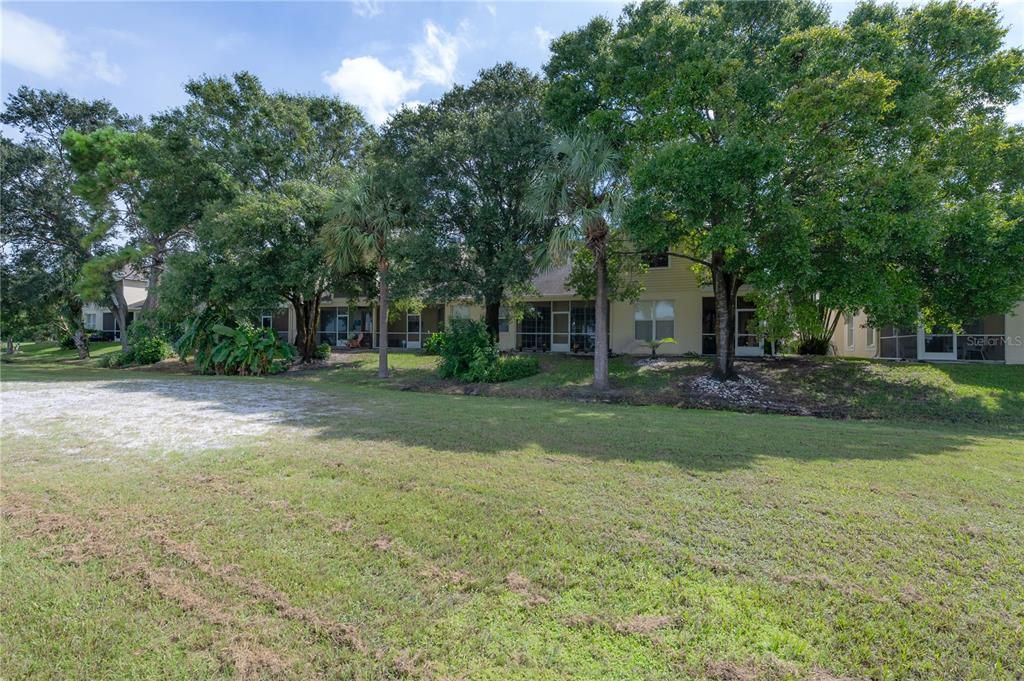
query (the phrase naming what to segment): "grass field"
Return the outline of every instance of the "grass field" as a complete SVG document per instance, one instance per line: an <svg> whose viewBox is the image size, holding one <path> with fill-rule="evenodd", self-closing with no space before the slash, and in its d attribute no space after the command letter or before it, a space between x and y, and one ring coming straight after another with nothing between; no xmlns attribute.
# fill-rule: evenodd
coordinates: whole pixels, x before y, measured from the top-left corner
<svg viewBox="0 0 1024 681"><path fill-rule="evenodd" d="M0 559L0 675L4 678L340 678L963 679L1016 679L1024 665L1024 458L1020 425L949 424L932 419L878 422L422 393L380 388L358 366L265 380L159 375L82 367L55 352L2 365L4 412L17 402L24 423L3 422L3 550ZM970 389L997 391L976 401L995 410L1018 404L1023 391L972 376ZM419 356L395 356L398 379L428 370ZM119 430L93 416L108 409L126 425ZM142 412L156 399L176 409ZM138 439L148 428L163 437Z"/></svg>
<svg viewBox="0 0 1024 681"><path fill-rule="evenodd" d="M776 361L739 362L738 370L769 387L768 394L783 407L797 407L832 417L974 424L1018 432L1024 429L1024 366L972 364L925 364L821 358L793 358ZM639 364L632 357L615 357L610 361L611 400L635 404L693 405L693 393L686 390L689 382L710 372L709 360L701 358L665 358L652 365ZM593 399L589 391L593 363L587 358L541 355L542 373L510 383L472 388L490 395L547 399ZM411 353L394 353L389 357L394 374L393 386L413 387L419 390L461 392L463 387L444 383L433 374L437 358ZM373 352L349 355L342 367L319 377L322 381L358 385L379 385L376 375L377 359Z"/></svg>

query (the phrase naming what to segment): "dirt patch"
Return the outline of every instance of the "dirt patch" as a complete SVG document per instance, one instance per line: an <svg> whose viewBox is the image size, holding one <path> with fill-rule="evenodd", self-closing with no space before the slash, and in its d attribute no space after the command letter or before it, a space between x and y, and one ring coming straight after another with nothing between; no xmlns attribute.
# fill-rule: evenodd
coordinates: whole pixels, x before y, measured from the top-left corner
<svg viewBox="0 0 1024 681"><path fill-rule="evenodd" d="M339 407L311 388L277 382L238 381L198 378L157 379L148 377L130 380L51 383L5 383L0 391L0 406L3 412L2 434L45 439L49 449L68 454L79 454L87 442L116 443L111 459L125 452L199 451L228 447L260 437L279 429L309 430L326 419L343 414L361 413L364 409L354 406Z"/></svg>
<svg viewBox="0 0 1024 681"><path fill-rule="evenodd" d="M207 560L194 545L177 542L160 532L154 532L149 535L151 539L167 552L176 556L204 574L222 581L255 599L273 608L284 617L305 624L309 629L322 638L364 653L367 648L353 626L330 620L309 609L293 605L285 594L263 583L256 578L244 575L236 565L218 566Z"/></svg>
<svg viewBox="0 0 1024 681"><path fill-rule="evenodd" d="M509 572L504 581L507 588L511 591L519 595L524 597L525 601L528 606L535 606L547 604L549 600L547 597L537 591L529 579L516 572Z"/></svg>
<svg viewBox="0 0 1024 681"><path fill-rule="evenodd" d="M391 550L394 541L388 537L380 537L372 542L371 547L378 551L385 552Z"/></svg>
<svg viewBox="0 0 1024 681"><path fill-rule="evenodd" d="M757 681L758 677L758 670L752 665L729 662L711 662L707 664L705 671L708 677L717 681Z"/></svg>
<svg viewBox="0 0 1024 681"><path fill-rule="evenodd" d="M614 624L613 628L617 633L624 634L648 634L658 630L672 626L676 618L672 616L656 615L637 615L620 621Z"/></svg>
<svg viewBox="0 0 1024 681"><path fill-rule="evenodd" d="M155 566L137 547L123 544L124 537L111 530L94 525L72 515L38 510L19 497L5 503L5 516L13 521L26 536L43 536L56 543L61 562L77 564L94 559L108 559L116 561L117 566L110 574L112 579L133 579L182 610L204 621L222 628L239 630L252 626L252 621L242 624L227 607L204 596L188 585L173 568ZM214 651L222 663L234 668L239 678L255 678L268 675L281 676L291 665L289 660L245 635L238 636L226 647ZM67 534L80 535L79 540L65 541Z"/></svg>

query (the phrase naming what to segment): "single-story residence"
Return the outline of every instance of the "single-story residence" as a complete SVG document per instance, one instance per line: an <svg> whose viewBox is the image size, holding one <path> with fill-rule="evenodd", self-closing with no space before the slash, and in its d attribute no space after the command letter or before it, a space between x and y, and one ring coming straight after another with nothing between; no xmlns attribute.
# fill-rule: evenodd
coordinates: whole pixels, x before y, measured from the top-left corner
<svg viewBox="0 0 1024 681"><path fill-rule="evenodd" d="M643 280L644 291L637 303L611 302L609 312L610 347L613 353L644 355L650 352L644 341L671 338L676 342L663 344L658 351L664 354L715 354L715 315L713 293L710 287L700 285L688 263L666 256L654 256ZM566 266L549 270L535 277L532 283L534 292L523 300L524 310L520 320L503 308L500 317L499 348L527 352L592 353L594 347L595 325L595 302L581 298L568 289L565 282L571 270ZM378 347L381 340L376 330L377 310L372 301L328 296L322 302L320 340L334 346ZM440 329L446 319L461 318L483 319L484 307L467 301L426 304L418 313L392 313L384 338L390 348L419 349L430 333ZM736 312L737 354L741 356L761 356L764 352L764 339L748 329L755 314L753 304L746 301L742 294L750 292L741 288ZM287 337L293 340L296 332L295 315L289 308L282 308L276 314L264 317L263 324L281 330L285 327L283 316L287 313Z"/></svg>
<svg viewBox="0 0 1024 681"><path fill-rule="evenodd" d="M887 326L876 328L868 326L865 314L846 315L837 326L833 339L834 352L838 356L903 360L942 361L974 361L1024 365L1024 300L1011 313L989 315L965 324L961 334L945 326L926 329L922 326L895 327Z"/></svg>
<svg viewBox="0 0 1024 681"><path fill-rule="evenodd" d="M642 355L650 353L647 340L674 339L659 348L659 353L713 355L716 349L716 316L712 287L701 284L687 262L664 255L651 257L642 282L644 289L638 302L611 302L609 310L609 340L612 353ZM835 355L853 357L937 361L982 361L1024 365L1024 300L1012 314L986 316L967 325L961 335L946 329L869 327L863 314L846 317L839 323L832 341ZM565 284L571 268L564 265L539 274L532 282L533 293L525 298L523 315L511 315L503 307L500 316L499 348L521 352L593 353L595 332L595 304L572 293ZM448 318L484 318L484 307L468 301L430 302L417 311L393 311L382 337L376 301L327 295L322 300L319 340L334 347L378 348L381 342L394 349L419 349L430 334L441 329ZM756 312L747 288L740 289L736 307L736 356L758 357L765 354L765 339L752 327ZM282 339L293 343L297 333L296 316L289 305L263 313L258 323L277 332ZM110 310L91 303L84 308L86 328L116 339L121 337L116 318ZM142 276L131 274L121 281L129 312L129 323L146 298L146 282Z"/></svg>

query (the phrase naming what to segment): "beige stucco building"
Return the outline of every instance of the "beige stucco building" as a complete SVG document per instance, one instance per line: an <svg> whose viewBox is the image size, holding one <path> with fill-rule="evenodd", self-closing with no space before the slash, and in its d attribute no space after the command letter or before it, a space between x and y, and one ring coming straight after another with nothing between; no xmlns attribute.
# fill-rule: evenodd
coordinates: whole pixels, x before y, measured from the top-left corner
<svg viewBox="0 0 1024 681"><path fill-rule="evenodd" d="M866 317L862 314L844 317L839 323L833 337L834 352L839 356L888 359L934 361L984 361L1011 364L1024 364L1024 300L1009 314L988 315L965 325L962 332L958 335L948 328L892 327L873 328L867 325Z"/></svg>
<svg viewBox="0 0 1024 681"><path fill-rule="evenodd" d="M663 344L658 351L664 354L713 354L715 349L713 293L709 287L701 286L688 263L674 258L663 257L652 261L643 279L644 292L636 303L612 302L609 311L610 348L614 353L643 355L650 352L645 340L672 338L676 342ZM500 322L499 347L505 351L585 353L594 351L594 303L573 294L564 284L570 270L564 266L543 273L532 281L534 292L525 298L521 314L512 315L503 309ZM370 301L330 297L324 301L321 322L321 341L336 346L354 344L363 347L376 347L381 340L375 329L376 309ZM445 320L459 317L482 319L485 311L481 305L458 301L427 305L417 314L391 314L386 336L389 347L417 349L430 333L439 329ZM744 302L742 288L737 313L737 354L756 357L763 353L763 338L748 332L754 313L753 306ZM288 313L287 336L293 339L296 329L294 314ZM281 331L283 323L273 326Z"/></svg>

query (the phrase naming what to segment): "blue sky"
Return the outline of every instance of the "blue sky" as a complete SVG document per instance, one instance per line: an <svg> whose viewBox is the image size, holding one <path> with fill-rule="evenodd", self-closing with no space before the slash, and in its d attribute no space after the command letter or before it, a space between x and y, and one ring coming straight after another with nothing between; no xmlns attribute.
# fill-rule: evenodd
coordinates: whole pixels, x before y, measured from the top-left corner
<svg viewBox="0 0 1024 681"><path fill-rule="evenodd" d="M246 69L258 75L269 88L302 92L333 93L360 106L371 120L378 123L402 103L432 100L453 83L468 83L480 69L508 59L538 71L546 59L549 38L581 25L596 14L618 15L622 2L504 2L392 3L362 0L352 3L322 2L36 3L3 2L2 13L2 90L4 98L20 85L65 90L78 98L107 98L128 114L150 114L184 103L183 82L202 74L219 75ZM1005 20L1012 25L1008 44L1024 44L1024 3L1002 4ZM833 3L833 17L841 19L854 3ZM1024 120L1024 108L1016 106L1010 118Z"/></svg>

